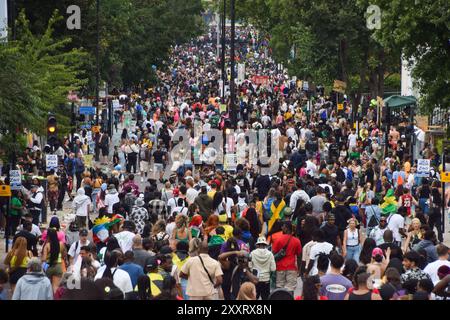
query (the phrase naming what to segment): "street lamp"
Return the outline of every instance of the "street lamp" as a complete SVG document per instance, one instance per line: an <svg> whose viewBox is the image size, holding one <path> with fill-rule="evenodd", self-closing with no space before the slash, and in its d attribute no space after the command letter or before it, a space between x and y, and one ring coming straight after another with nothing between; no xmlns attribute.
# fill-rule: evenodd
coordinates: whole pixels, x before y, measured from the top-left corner
<svg viewBox="0 0 450 320"><path fill-rule="evenodd" d="M237 120L236 108L235 103L236 96L235 71L235 0L231 0L230 4L231 8L231 73L230 88L231 98L230 105L231 117L234 128L236 128Z"/></svg>

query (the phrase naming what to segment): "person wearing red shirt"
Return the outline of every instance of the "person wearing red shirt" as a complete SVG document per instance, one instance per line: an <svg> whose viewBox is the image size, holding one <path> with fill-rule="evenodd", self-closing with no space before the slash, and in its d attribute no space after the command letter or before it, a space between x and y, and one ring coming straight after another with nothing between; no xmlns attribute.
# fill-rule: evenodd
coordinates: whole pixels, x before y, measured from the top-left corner
<svg viewBox="0 0 450 320"><path fill-rule="evenodd" d="M407 210L407 216L410 216L411 214L411 208L414 203L415 207L419 205L417 201L411 196L410 191L408 188L404 188L404 193L401 197L400 195L400 206L402 206L406 208Z"/></svg>
<svg viewBox="0 0 450 320"><path fill-rule="evenodd" d="M283 223L282 230L283 234L273 242L272 251L275 255L276 263L276 288L285 288L286 290L294 292L297 285L298 271L298 267L300 264L302 246L299 239L292 235L292 225L291 221L286 221ZM285 253L284 257L280 257L280 252L284 251Z"/></svg>

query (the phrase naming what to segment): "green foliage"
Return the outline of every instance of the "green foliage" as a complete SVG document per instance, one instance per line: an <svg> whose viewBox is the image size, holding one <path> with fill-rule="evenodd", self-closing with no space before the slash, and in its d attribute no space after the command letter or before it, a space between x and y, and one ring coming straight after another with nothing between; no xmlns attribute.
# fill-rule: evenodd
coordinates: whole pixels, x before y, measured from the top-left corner
<svg viewBox="0 0 450 320"><path fill-rule="evenodd" d="M61 18L56 11L49 21L47 28L43 34L36 36L30 30L29 22L26 18L23 11L19 16L17 22L17 36L18 40L0 44L0 59L2 63L0 67L0 113L2 117L0 124L0 132L6 136L15 136L20 137L26 129L39 134L44 133L46 129L45 125L48 112L55 112L62 128L66 118L67 111L55 107L66 102L67 92L77 89L85 82L81 78L80 67L85 54L79 49L65 50L66 45L70 42L70 38L56 40L53 36L53 27ZM2 147L9 151L14 150L15 146L2 144ZM13 142L3 138L4 143Z"/></svg>

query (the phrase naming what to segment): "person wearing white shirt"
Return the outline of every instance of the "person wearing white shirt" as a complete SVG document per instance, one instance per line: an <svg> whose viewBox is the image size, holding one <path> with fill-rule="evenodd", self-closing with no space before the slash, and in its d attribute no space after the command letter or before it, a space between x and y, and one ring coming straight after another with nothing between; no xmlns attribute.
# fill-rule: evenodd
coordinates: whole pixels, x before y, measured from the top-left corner
<svg viewBox="0 0 450 320"><path fill-rule="evenodd" d="M428 264L424 269L423 271L428 274L433 282L434 286L435 285L440 281L438 274L438 270L441 266L445 265L449 267L450 267L450 261L448 261L449 255L449 248L443 244L439 244L436 248L436 249L438 256L438 260Z"/></svg>
<svg viewBox="0 0 450 320"><path fill-rule="evenodd" d="M299 183L297 186L298 189L291 194L289 206L292 210L293 211L295 211L296 206L299 199L303 199L306 203L310 202L310 198L308 194L303 190L302 191L301 186Z"/></svg>
<svg viewBox="0 0 450 320"><path fill-rule="evenodd" d="M317 171L317 166L314 164L313 159L314 158L310 158L310 159L306 161L306 170L309 175L314 177L316 175Z"/></svg>
<svg viewBox="0 0 450 320"><path fill-rule="evenodd" d="M351 133L348 137L349 145L349 150L352 150L353 147L356 147L357 143L357 141L358 135L357 135L355 130L353 129Z"/></svg>
<svg viewBox="0 0 450 320"><path fill-rule="evenodd" d="M136 235L134 232L136 228L135 229L135 224L131 221L124 221L122 228L124 230L114 235L118 242L123 253L127 252L132 250L133 243L133 239Z"/></svg>
<svg viewBox="0 0 450 320"><path fill-rule="evenodd" d="M387 219L388 224L387 228L392 231L394 240L398 246L401 246L402 236L405 232L404 230L405 226L405 217L407 212L405 207L402 207L398 209L398 213L391 214ZM401 209L405 209L406 210L401 210Z"/></svg>
<svg viewBox="0 0 450 320"><path fill-rule="evenodd" d="M320 254L324 254L328 255L333 249L333 245L329 243L324 241L324 232L321 230L315 230L312 235L313 241L316 241L317 243L311 247L309 258L310 259L308 265L306 272L308 274L311 276L317 275L318 273L317 265L317 261L320 255Z"/></svg>
<svg viewBox="0 0 450 320"><path fill-rule="evenodd" d="M129 274L125 271L117 268L118 264L118 260L120 253L114 252L107 254L105 258L106 264L98 269L94 280L103 279L104 275L108 278L112 279L115 286L117 286L121 290L124 295L128 293L133 291L132 283Z"/></svg>
<svg viewBox="0 0 450 320"><path fill-rule="evenodd" d="M109 185L107 193L105 197L105 201L104 202L105 206L107 206L108 210L108 214L112 214L113 212L113 205L119 202L121 202L120 201L117 190L113 184Z"/></svg>
<svg viewBox="0 0 450 320"><path fill-rule="evenodd" d="M73 243L70 247L68 253L70 261L70 265L72 265L76 260L77 262L78 256L79 256L81 247L90 245L90 241L86 238L88 237L88 233L87 229L81 229L79 233L79 240Z"/></svg>
<svg viewBox="0 0 450 320"><path fill-rule="evenodd" d="M186 180L188 188L186 194L186 199L189 204L195 203L194 202L196 197L197 197L199 193L196 189L192 188L194 187L194 180L191 178Z"/></svg>

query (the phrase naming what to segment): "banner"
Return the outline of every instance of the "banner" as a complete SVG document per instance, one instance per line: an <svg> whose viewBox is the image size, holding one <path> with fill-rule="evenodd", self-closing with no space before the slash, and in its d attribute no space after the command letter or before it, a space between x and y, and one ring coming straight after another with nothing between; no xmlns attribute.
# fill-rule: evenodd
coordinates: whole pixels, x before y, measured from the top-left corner
<svg viewBox="0 0 450 320"><path fill-rule="evenodd" d="M11 190L21 190L22 188L22 184L20 171L18 170L10 170L10 182Z"/></svg>
<svg viewBox="0 0 450 320"><path fill-rule="evenodd" d="M428 159L418 159L417 162L417 171L416 176L419 177L429 177L430 173L430 160Z"/></svg>
<svg viewBox="0 0 450 320"><path fill-rule="evenodd" d="M51 154L47 154L46 157L46 170L49 171L52 169L55 169L55 171L58 167L58 156L56 155Z"/></svg>

